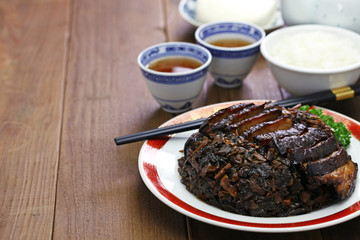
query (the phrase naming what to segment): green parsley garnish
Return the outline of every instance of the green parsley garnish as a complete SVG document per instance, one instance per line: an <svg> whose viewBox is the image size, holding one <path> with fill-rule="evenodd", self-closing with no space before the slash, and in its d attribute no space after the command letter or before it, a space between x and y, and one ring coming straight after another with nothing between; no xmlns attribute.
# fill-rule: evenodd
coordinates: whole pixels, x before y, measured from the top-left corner
<svg viewBox="0 0 360 240"><path fill-rule="evenodd" d="M309 105L305 105L301 107L300 106L300 110L307 111L310 113L317 115L331 128L334 133L335 137L343 144L344 148L346 148L350 145L351 133L342 122L335 122L332 116L325 115L322 113L322 109L311 108L311 110Z"/></svg>

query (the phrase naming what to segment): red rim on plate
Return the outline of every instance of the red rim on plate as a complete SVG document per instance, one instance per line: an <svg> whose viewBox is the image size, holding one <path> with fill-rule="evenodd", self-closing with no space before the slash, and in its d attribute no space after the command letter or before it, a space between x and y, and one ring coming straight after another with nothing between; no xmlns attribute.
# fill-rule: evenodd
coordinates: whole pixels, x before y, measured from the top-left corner
<svg viewBox="0 0 360 240"><path fill-rule="evenodd" d="M339 211L313 219L300 219L299 221L283 222L280 223L272 222L263 223L265 222L257 221L256 217L244 218L247 220L238 220L219 215L212 214L202 210L193 205L191 205L182 200L181 196L174 195L165 185L158 172L158 167L154 162L161 153L162 149L171 139L171 137L165 137L145 142L140 152L139 161L139 169L144 182L153 193L157 197L167 205L188 216L204 222L223 227L240 230L263 232L290 232L310 230L334 225L352 219L360 214L360 199L351 205ZM165 126L196 119L206 117L220 109L240 102L227 102L196 109L178 116L163 124ZM330 110L323 109L324 113L333 117L337 121L341 121L348 127L352 134L355 141L360 141L360 123L348 117ZM263 101L251 101L259 103ZM356 189L353 194L357 194ZM352 159L356 161L359 159Z"/></svg>

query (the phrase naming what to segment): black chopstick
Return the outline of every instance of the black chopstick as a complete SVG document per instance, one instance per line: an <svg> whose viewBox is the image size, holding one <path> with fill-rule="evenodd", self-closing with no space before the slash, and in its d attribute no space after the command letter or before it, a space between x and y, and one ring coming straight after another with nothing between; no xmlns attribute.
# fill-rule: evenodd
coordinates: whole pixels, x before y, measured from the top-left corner
<svg viewBox="0 0 360 240"><path fill-rule="evenodd" d="M206 118L201 118L203 119L199 119L183 123L168 126L154 129L136 133L121 137L116 137L114 140L116 144L116 145L120 145L138 141L146 140L152 138L168 135L176 133L183 132L191 130L198 129L202 123L205 119Z"/></svg>
<svg viewBox="0 0 360 240"><path fill-rule="evenodd" d="M294 97L286 99L273 102L274 105L281 105L285 107L290 107L294 106L298 104L307 105L319 105L325 103L349 98L360 95L360 83L355 85L351 85L347 87L323 91L311 94L298 97ZM154 129L132 134L120 137L116 137L114 140L117 145L127 144L128 143L145 140L158 137L191 130L198 129L202 123L205 119L206 118L199 119L188 122L173 125Z"/></svg>

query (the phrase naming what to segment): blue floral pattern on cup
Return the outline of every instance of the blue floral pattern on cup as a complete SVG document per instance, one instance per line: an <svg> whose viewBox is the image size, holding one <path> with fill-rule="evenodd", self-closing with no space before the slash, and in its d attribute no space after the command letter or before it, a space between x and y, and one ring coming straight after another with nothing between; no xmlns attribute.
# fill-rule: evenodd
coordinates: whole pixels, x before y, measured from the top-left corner
<svg viewBox="0 0 360 240"><path fill-rule="evenodd" d="M150 62L160 58L162 58L176 55L177 56L181 56L194 58L198 60L203 63L205 63L209 58L208 53L207 55L204 51L200 51L196 46L191 45L187 45L176 43L172 44L170 44L166 46L162 46L156 47L149 49L143 53L140 59L141 64L145 66L149 64Z"/></svg>
<svg viewBox="0 0 360 240"><path fill-rule="evenodd" d="M184 105L178 108L174 108L174 107L168 104L166 104L162 106L163 108L164 109L165 109L169 111L180 111L185 110L190 108L192 104L191 102L186 102Z"/></svg>
<svg viewBox="0 0 360 240"><path fill-rule="evenodd" d="M221 33L241 33L248 36L252 38L256 41L260 40L262 38L262 34L260 30L250 25L246 24L230 22L225 22L223 23L215 24L204 28L201 32L199 36L201 37L199 38L205 39L209 37L210 36Z"/></svg>
<svg viewBox="0 0 360 240"><path fill-rule="evenodd" d="M179 76L158 76L160 75L150 73L143 70L142 71L143 75L149 80L155 82L165 84L182 84L194 81L194 79L200 78L206 75L208 71L208 68L204 68L204 69L200 71L189 75Z"/></svg>
<svg viewBox="0 0 360 240"><path fill-rule="evenodd" d="M252 41L256 42L263 38L263 32L259 29L251 25L243 23L225 22L221 22L221 23L209 25L208 27L205 27L200 31L198 36L205 41L210 37L221 34L240 34L249 37ZM207 48L211 52L212 56L226 58L239 58L246 57L258 54L259 50L259 46L252 48L247 49L243 49L236 51L230 51L222 49L209 48L209 47L201 43L199 44Z"/></svg>

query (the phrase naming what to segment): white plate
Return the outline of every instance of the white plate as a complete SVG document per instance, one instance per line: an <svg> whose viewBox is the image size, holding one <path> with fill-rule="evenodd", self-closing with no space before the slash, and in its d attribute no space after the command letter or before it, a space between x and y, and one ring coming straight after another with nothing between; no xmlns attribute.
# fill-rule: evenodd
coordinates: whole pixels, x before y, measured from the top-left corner
<svg viewBox="0 0 360 240"><path fill-rule="evenodd" d="M160 139L146 141L140 150L139 159L139 171L144 182L151 192L159 199L167 205L181 213L197 220L222 227L233 229L260 232L291 232L317 229L330 226L344 222L360 215L360 199L359 176L357 179L355 190L353 194L348 199L313 212L297 216L283 217L253 217L236 214L221 210L205 203L186 190L185 186L180 181L180 177L178 171L178 164L177 160L184 155L178 150L182 150L185 142L193 131L189 131ZM360 123L355 120L341 114L325 109L323 109L324 113L333 116L336 121L342 121L352 131L353 135L348 152L352 157L353 161L360 164ZM206 117L220 109L240 102L227 102L196 109L178 116L163 124L165 126Z"/></svg>
<svg viewBox="0 0 360 240"><path fill-rule="evenodd" d="M202 24L205 24L202 22L197 21L196 16L196 0L182 0L179 4L179 10L180 14L184 20L196 27L198 27ZM281 15L280 6L280 2L278 2L278 8L276 14L275 20L272 22L266 25L264 28L265 31L271 31L284 25L284 22Z"/></svg>

